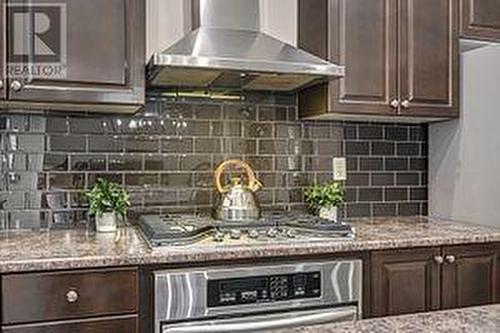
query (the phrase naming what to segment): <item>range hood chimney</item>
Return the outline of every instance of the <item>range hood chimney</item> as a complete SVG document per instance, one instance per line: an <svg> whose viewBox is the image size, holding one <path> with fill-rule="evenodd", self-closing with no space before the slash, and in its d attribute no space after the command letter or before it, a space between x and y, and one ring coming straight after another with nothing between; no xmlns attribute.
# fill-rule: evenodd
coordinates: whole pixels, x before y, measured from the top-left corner
<svg viewBox="0 0 500 333"><path fill-rule="evenodd" d="M200 27L164 51L153 55L148 66L148 77L150 85L166 88L186 88L256 90L279 91L295 91L301 88L344 76L344 68L326 61L263 33L260 29L260 0L194 0L192 8L197 11L193 16L199 17Z"/></svg>

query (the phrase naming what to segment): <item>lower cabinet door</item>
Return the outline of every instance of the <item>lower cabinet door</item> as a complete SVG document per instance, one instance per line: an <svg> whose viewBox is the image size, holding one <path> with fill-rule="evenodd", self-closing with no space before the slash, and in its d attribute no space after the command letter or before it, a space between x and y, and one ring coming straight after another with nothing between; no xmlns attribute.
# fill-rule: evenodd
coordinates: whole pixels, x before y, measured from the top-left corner
<svg viewBox="0 0 500 333"><path fill-rule="evenodd" d="M33 324L5 327L1 328L3 333L68 333L72 332L79 333L138 333L138 321L136 316L133 317L108 319L88 320L77 320L69 322L46 323L38 324Z"/></svg>
<svg viewBox="0 0 500 333"><path fill-rule="evenodd" d="M498 259L497 248L493 245L469 245L465 246L457 246L443 247L444 260L442 274L442 307L445 309L490 304L496 302L498 287Z"/></svg>
<svg viewBox="0 0 500 333"><path fill-rule="evenodd" d="M436 259L440 256L440 248L417 248L405 250L374 251L371 258L372 270L372 316L387 316L435 310L439 309L440 293L440 265Z"/></svg>

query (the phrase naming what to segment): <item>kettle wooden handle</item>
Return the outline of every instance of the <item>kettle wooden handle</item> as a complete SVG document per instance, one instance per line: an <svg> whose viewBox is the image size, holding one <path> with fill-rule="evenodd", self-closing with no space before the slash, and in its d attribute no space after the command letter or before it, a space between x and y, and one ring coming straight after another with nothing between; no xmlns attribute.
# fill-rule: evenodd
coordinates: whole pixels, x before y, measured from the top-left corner
<svg viewBox="0 0 500 333"><path fill-rule="evenodd" d="M227 193L229 190L229 185L223 186L222 181L222 175L226 167L230 165L243 168L247 174L249 182L247 186L251 191L257 191L262 185L256 178L254 172L250 166L246 163L240 160L234 159L232 160L228 160L221 163L216 169L214 174L216 189L221 193Z"/></svg>

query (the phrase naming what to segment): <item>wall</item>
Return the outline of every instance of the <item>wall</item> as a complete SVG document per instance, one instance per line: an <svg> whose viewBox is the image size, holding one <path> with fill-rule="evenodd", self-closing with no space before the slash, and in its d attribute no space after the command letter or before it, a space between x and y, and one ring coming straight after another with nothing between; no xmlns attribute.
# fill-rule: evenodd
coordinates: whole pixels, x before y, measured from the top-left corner
<svg viewBox="0 0 500 333"><path fill-rule="evenodd" d="M1 171L0 176L0 202L5 200L4 209L0 211L0 228L64 228L85 224L87 206L81 192L90 188L98 177L108 178L124 185L131 193L132 217L144 212L161 213L179 211L208 213L218 196L213 189L212 173L218 162L230 158L243 158L251 163L265 187L257 195L265 209L300 209L304 208L302 193L303 187L315 181L323 182L331 179L333 157L347 156L348 173L347 190L348 202L343 211L347 217L427 214L427 129L426 125L413 125L325 122L298 122L295 96L277 96L262 94L249 96L246 103L230 102L218 103L195 100L177 101L150 94L145 110L134 116L88 116L51 113L36 115L17 114L0 116Z"/></svg>
<svg viewBox="0 0 500 333"><path fill-rule="evenodd" d="M500 225L499 199L500 195L500 141L498 137L498 125L500 121L500 114L498 104L500 68L500 46L491 46L477 49L462 54L461 119L433 125L429 129L430 145L430 184L430 214L439 216L489 225Z"/></svg>

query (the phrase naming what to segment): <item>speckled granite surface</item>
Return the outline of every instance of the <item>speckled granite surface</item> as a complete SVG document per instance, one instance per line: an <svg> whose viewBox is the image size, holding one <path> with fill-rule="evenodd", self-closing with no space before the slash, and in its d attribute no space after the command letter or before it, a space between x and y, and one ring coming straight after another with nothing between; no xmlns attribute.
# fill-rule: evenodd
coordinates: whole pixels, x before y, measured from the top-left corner
<svg viewBox="0 0 500 333"><path fill-rule="evenodd" d="M30 271L149 264L169 264L270 257L321 254L340 252L409 247L491 242L500 241L500 229L484 227L425 217L360 219L352 221L357 233L356 240L336 240L312 242L264 243L251 244L243 241L214 245L203 244L178 248L163 248L151 250L135 228L123 228L121 237L116 241L114 235L100 235L82 230L76 230L41 232L0 232L0 273Z"/></svg>
<svg viewBox="0 0 500 333"><path fill-rule="evenodd" d="M369 333L395 333L399 332L403 333L496 333L500 332L500 305L492 305L479 307L417 314L364 320L335 324L314 326L303 328L270 331L270 333Z"/></svg>

